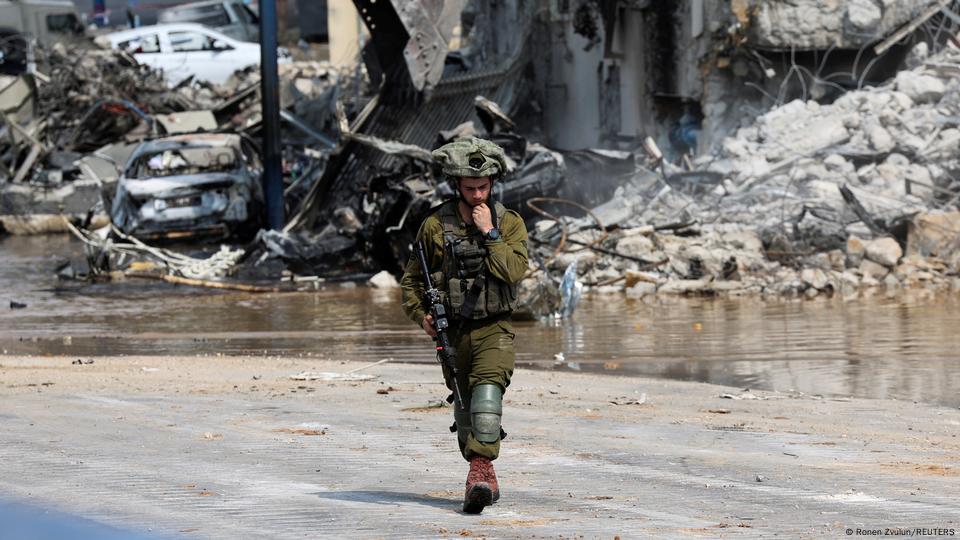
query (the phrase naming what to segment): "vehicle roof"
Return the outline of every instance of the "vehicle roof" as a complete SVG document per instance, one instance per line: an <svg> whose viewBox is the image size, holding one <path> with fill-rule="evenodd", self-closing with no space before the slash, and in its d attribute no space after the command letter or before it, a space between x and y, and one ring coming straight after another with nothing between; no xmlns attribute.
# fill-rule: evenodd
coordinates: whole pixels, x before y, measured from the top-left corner
<svg viewBox="0 0 960 540"><path fill-rule="evenodd" d="M69 7L72 11L75 10L74 2L67 0L19 0L15 1L9 0L1 0L0 5L6 6L16 4L32 6L55 7Z"/></svg>
<svg viewBox="0 0 960 540"><path fill-rule="evenodd" d="M166 23L139 27L106 34L105 37L113 41L119 41L128 38L133 38L148 34L155 33L164 30L168 31L191 30L200 30L220 36L227 37L213 28L197 23L187 22L181 22L177 23Z"/></svg>
<svg viewBox="0 0 960 540"><path fill-rule="evenodd" d="M225 3L235 3L242 0L201 0L201 1L182 3L184 4L178 4L163 8L161 11L175 11L181 8L186 8L201 7L209 5L221 5Z"/></svg>
<svg viewBox="0 0 960 540"><path fill-rule="evenodd" d="M190 133L186 134L181 134L165 137L143 142L137 150L137 154L154 151L187 147L239 147L241 139L239 135L232 133Z"/></svg>

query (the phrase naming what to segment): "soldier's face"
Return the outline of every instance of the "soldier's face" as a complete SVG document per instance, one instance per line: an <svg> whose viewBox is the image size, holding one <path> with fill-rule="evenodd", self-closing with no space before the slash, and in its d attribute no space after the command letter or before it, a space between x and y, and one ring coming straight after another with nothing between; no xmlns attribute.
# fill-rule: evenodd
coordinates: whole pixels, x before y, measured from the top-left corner
<svg viewBox="0 0 960 540"><path fill-rule="evenodd" d="M492 180L488 177L464 177L457 183L462 198L467 204L473 207L487 202L490 192L492 184Z"/></svg>

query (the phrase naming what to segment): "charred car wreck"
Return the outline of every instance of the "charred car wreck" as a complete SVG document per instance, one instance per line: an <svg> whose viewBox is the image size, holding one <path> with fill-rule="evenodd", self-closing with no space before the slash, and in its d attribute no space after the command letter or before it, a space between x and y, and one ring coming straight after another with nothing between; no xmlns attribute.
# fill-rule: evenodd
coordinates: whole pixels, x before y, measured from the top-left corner
<svg viewBox="0 0 960 540"><path fill-rule="evenodd" d="M202 236L222 239L237 234L249 234L258 226L263 200L260 178L260 163L254 145L236 134L192 134L167 137L141 143L132 154L120 178L109 210L113 224L123 232L141 238L169 239Z"/></svg>

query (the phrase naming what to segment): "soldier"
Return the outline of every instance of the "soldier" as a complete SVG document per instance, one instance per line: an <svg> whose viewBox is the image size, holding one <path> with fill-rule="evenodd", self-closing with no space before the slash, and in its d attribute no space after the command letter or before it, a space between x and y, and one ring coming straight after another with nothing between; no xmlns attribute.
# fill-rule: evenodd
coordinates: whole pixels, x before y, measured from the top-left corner
<svg viewBox="0 0 960 540"><path fill-rule="evenodd" d="M501 429L501 404L504 391L509 386L515 363L514 336L510 315L517 302L517 284L527 271L527 233L522 217L492 199L493 185L506 171L506 159L502 148L490 141L472 138L446 144L432 153L457 195L433 209L421 226L417 238L422 241L433 285L442 291L446 310L450 315L450 340L457 352L458 383L464 394L463 408L454 403L455 428L462 456L469 462L463 512L478 513L498 499L500 494L492 462L499 456L501 438L506 434ZM422 302L424 280L416 256L412 255L401 280L404 313L432 337L436 336L432 316L425 312ZM451 373L444 369L447 386L452 389Z"/></svg>

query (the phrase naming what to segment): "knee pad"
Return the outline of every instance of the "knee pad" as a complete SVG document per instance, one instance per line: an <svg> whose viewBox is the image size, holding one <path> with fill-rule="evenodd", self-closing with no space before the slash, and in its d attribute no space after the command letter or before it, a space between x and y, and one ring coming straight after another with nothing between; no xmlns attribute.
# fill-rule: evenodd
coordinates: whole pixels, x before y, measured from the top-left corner
<svg viewBox="0 0 960 540"><path fill-rule="evenodd" d="M470 409L471 415L471 426L474 437L478 442L493 443L500 440L502 407L502 397L503 393L499 386L494 384L481 384L474 387L472 394Z"/></svg>

